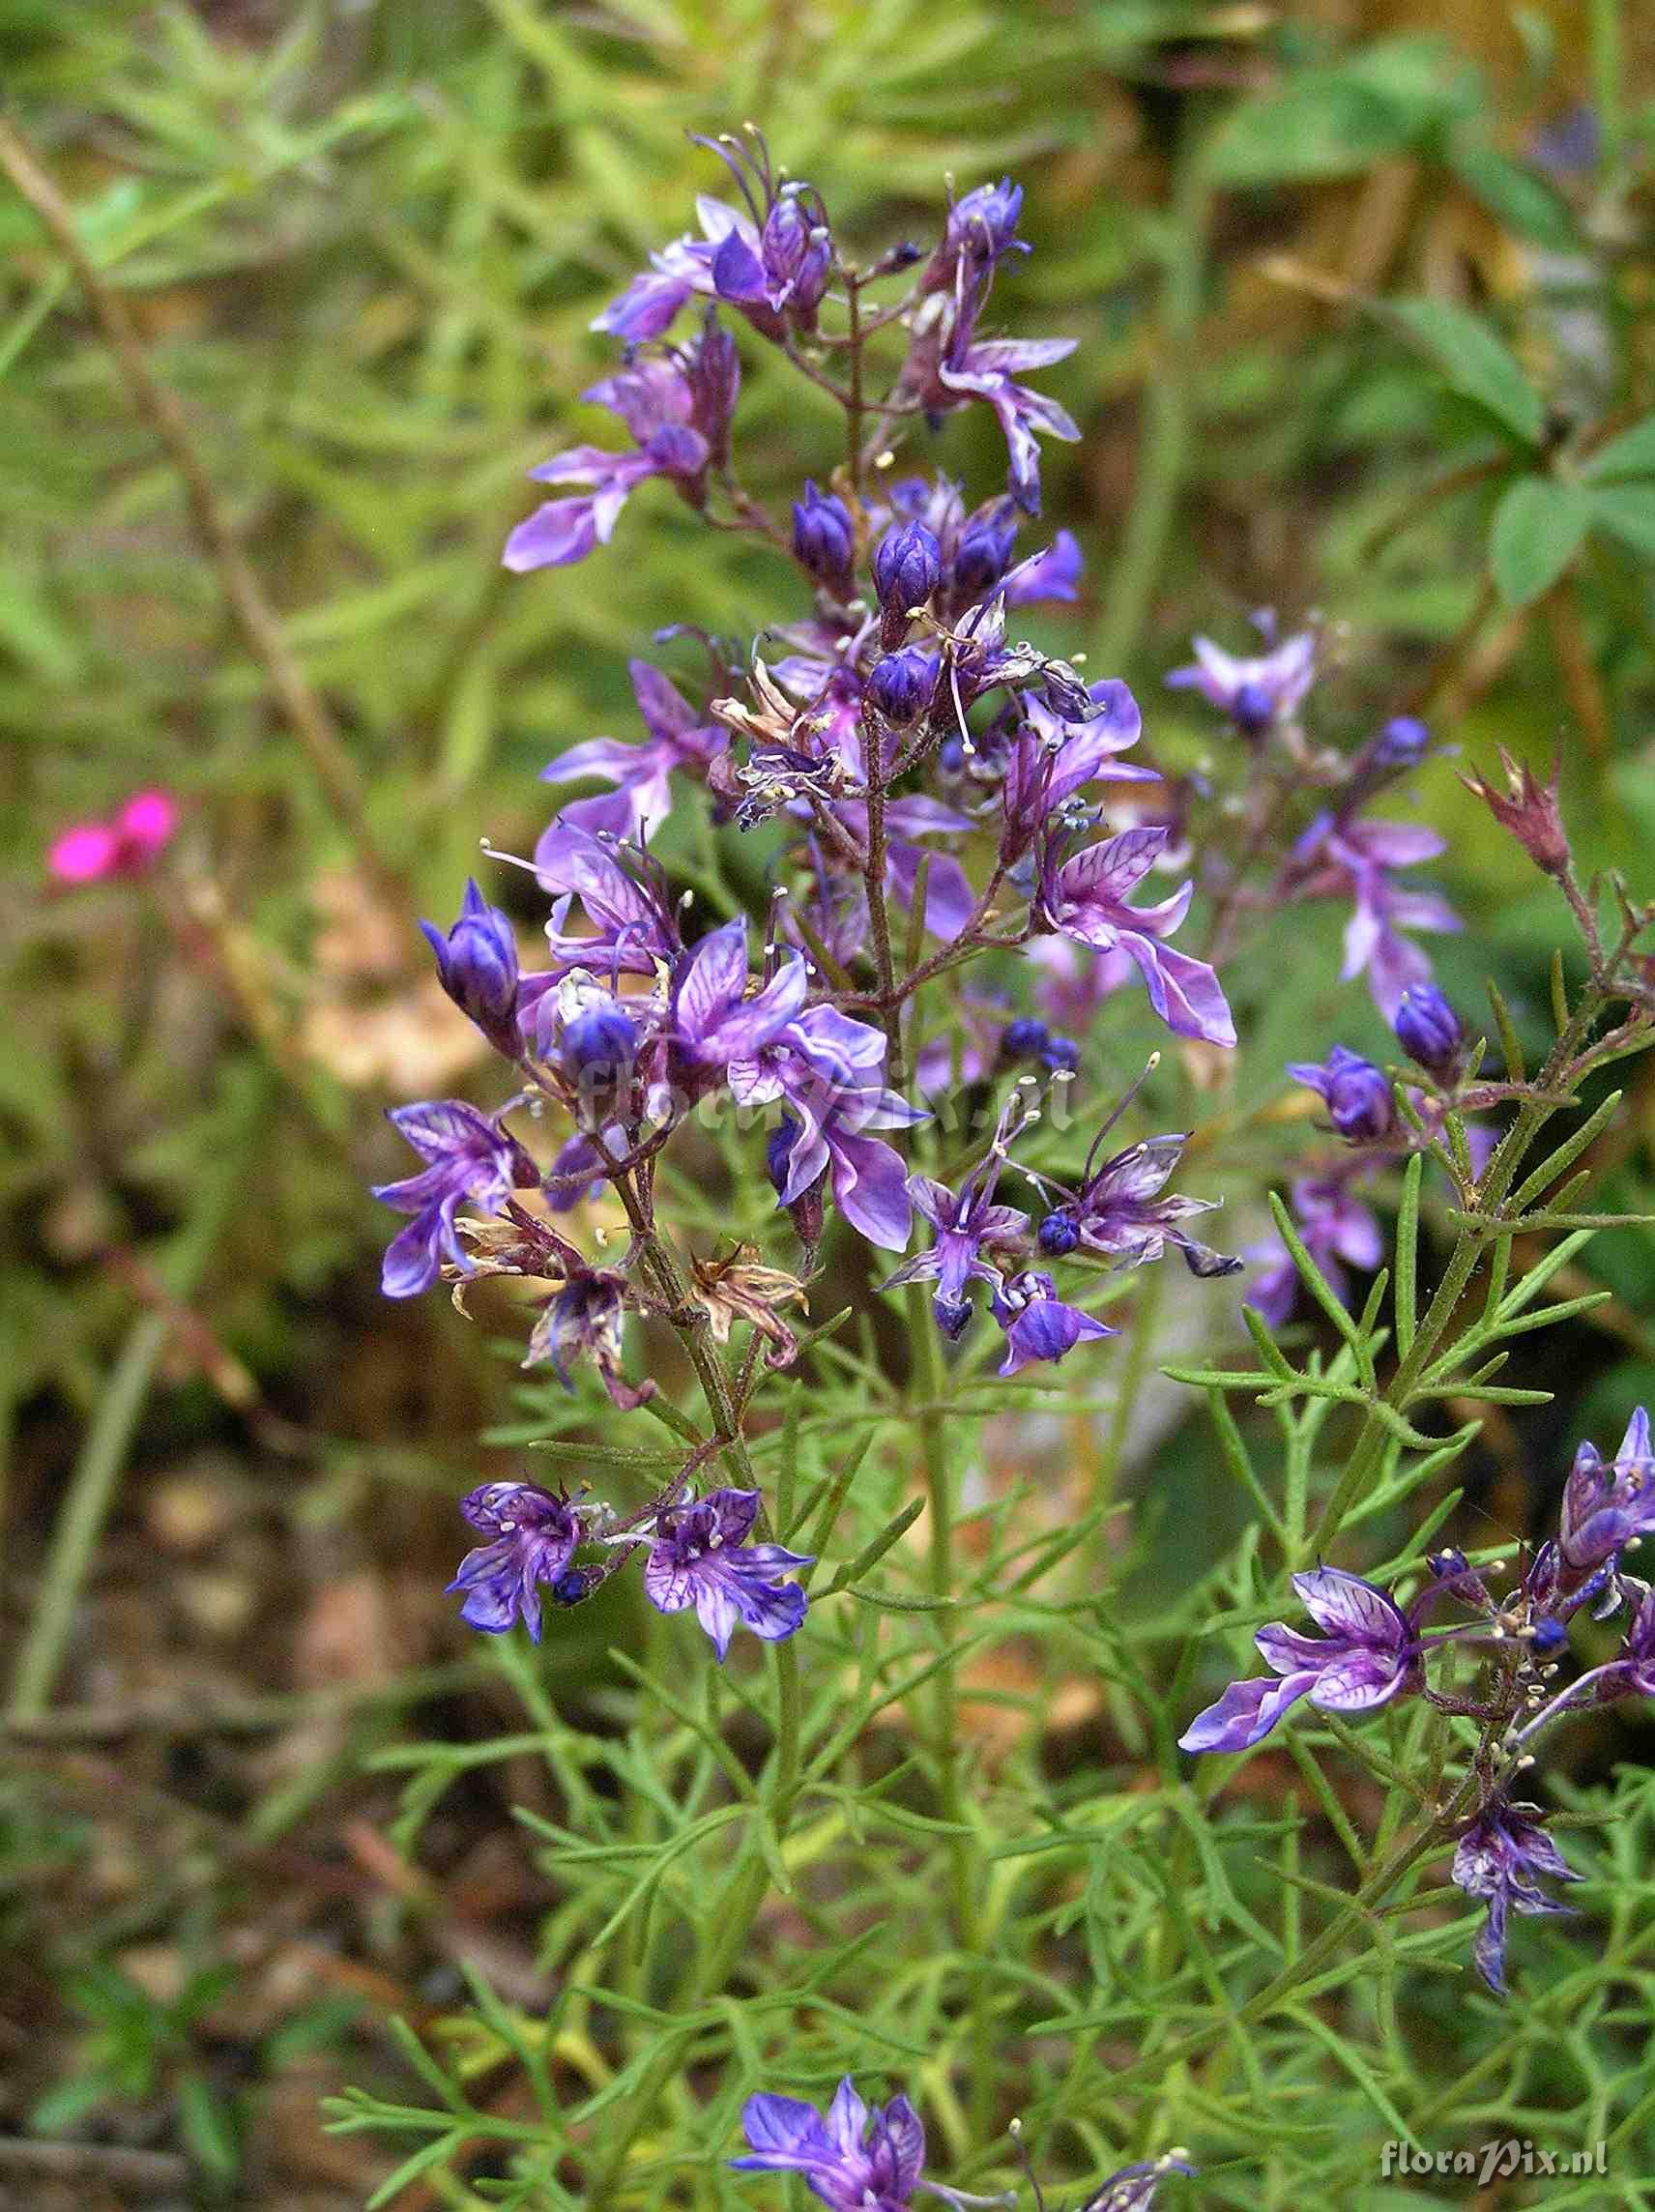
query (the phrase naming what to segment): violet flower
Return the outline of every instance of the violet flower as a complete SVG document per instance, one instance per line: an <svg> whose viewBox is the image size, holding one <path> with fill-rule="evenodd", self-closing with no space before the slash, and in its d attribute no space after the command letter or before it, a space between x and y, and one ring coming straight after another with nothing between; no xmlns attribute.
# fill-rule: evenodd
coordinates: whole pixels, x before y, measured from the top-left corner
<svg viewBox="0 0 1655 2212"><path fill-rule="evenodd" d="M1078 2212L1151 2212L1156 2190L1169 2173L1177 2172L1189 2177L1195 2170L1180 2150L1172 2150L1155 2160L1135 2163L1115 2172L1078 2208Z"/></svg>
<svg viewBox="0 0 1655 2212"><path fill-rule="evenodd" d="M577 563L608 541L626 500L640 483L654 476L668 477L698 495L713 449L708 438L694 423L698 393L677 361L641 357L581 395L618 415L636 440L636 451L622 454L588 445L573 447L529 472L533 480L553 484L585 483L589 491L543 504L509 534L502 558L505 567L515 572Z"/></svg>
<svg viewBox="0 0 1655 2212"><path fill-rule="evenodd" d="M725 1488L663 1509L656 1516L644 1573L646 1594L658 1611L667 1614L693 1607L721 1662L739 1621L769 1642L794 1635L804 1619L808 1600L800 1586L778 1579L785 1570L814 1563L810 1556L797 1555L778 1544L747 1542L759 1511L759 1492Z"/></svg>
<svg viewBox="0 0 1655 2212"><path fill-rule="evenodd" d="M619 861L612 838L602 841L577 825L559 819L543 832L535 849L535 869L541 887L559 896L545 929L553 962L548 970L521 978L519 1012L531 1012L547 990L575 969L654 977L662 965L671 965L682 953L675 914L665 895ZM564 933L571 907L577 897L595 929L591 937L574 937Z"/></svg>
<svg viewBox="0 0 1655 2212"><path fill-rule="evenodd" d="M671 778L675 769L704 778L710 763L728 748L729 731L720 724L704 722L668 679L644 660L634 659L627 664L633 691L650 739L640 745L598 737L566 750L540 772L542 782L562 783L592 775L616 786L612 794L586 799L561 808L559 823L641 845L664 822L675 800Z"/></svg>
<svg viewBox="0 0 1655 2212"><path fill-rule="evenodd" d="M1572 1909L1550 1896L1540 1885L1541 1877L1571 1882L1584 1878L1571 1869L1542 1826L1543 1810L1531 1804L1506 1802L1479 1815L1463 1832L1451 1867L1451 1880L1468 1894L1487 1900L1487 1920L1473 1947L1473 1961L1494 1994L1506 1994L1505 1961L1508 1911L1530 1915L1568 1913Z"/></svg>
<svg viewBox="0 0 1655 2212"><path fill-rule="evenodd" d="M1230 715L1244 736L1258 738L1297 708L1314 682L1316 644L1314 634L1302 631L1274 644L1274 616L1266 611L1254 618L1270 647L1263 655L1252 657L1231 655L1203 635L1192 639L1195 662L1169 673L1165 680L1168 686L1195 688L1211 704Z"/></svg>
<svg viewBox="0 0 1655 2212"><path fill-rule="evenodd" d="M1323 814L1295 844L1291 887L1301 896L1350 895L1354 906L1345 936L1343 975L1348 981L1366 971L1374 1000L1388 1022L1393 1022L1408 990L1432 978L1429 959L1401 931L1453 932L1461 927L1459 917L1437 893L1400 888L1391 880L1391 871L1434 859L1445 849L1445 840L1426 827L1386 821L1336 820Z"/></svg>
<svg viewBox="0 0 1655 2212"><path fill-rule="evenodd" d="M543 1361L549 1364L566 1390L573 1394L570 1361L590 1358L612 1403L621 1411L633 1411L655 1393L653 1380L636 1386L626 1383L620 1367L625 1311L624 1277L610 1270L585 1270L572 1273L561 1289L545 1303L532 1330L522 1366L527 1369Z"/></svg>
<svg viewBox="0 0 1655 2212"><path fill-rule="evenodd" d="M825 2115L801 2100L764 2092L748 2099L741 2113L750 2154L729 2162L737 2170L792 2171L805 2175L810 2192L834 2212L909 2212L912 2196L921 2182L925 2146L923 2125L907 2098L899 2094L886 2107L868 2109L848 2076L841 2081Z"/></svg>
<svg viewBox="0 0 1655 2212"><path fill-rule="evenodd" d="M460 1510L472 1527L494 1540L466 1554L448 1590L465 1590L460 1615L472 1626L490 1633L504 1633L519 1615L534 1642L541 1635L540 1586L557 1586L566 1575L582 1534L576 1510L566 1500L526 1482L498 1481L479 1486L461 1500Z"/></svg>
<svg viewBox="0 0 1655 2212"><path fill-rule="evenodd" d="M907 1179L907 1190L915 1209L936 1233L932 1248L905 1262L880 1288L886 1292L916 1281L935 1281L933 1311L939 1326L950 1337L959 1337L970 1318L969 1284L975 1279L1001 1291L1004 1269L984 1253L1009 1257L1027 1245L1028 1215L1015 1208L994 1204L995 1189L1007 1161L1007 1142L1019 1104L1016 1094L1002 1111L989 1151L966 1176L957 1194L936 1179L917 1172Z"/></svg>
<svg viewBox="0 0 1655 2212"><path fill-rule="evenodd" d="M391 1111L387 1117L427 1164L420 1174L373 1188L373 1196L413 1219L393 1239L383 1257L382 1286L385 1295L400 1298L419 1295L435 1283L445 1259L463 1275L474 1271L471 1260L455 1235L454 1216L459 1204L469 1201L487 1214L503 1209L513 1189L537 1186L540 1173L521 1146L494 1121L462 1100L422 1102Z"/></svg>
<svg viewBox="0 0 1655 2212"><path fill-rule="evenodd" d="M1178 1249L1191 1272L1202 1278L1234 1274L1245 1263L1215 1251L1185 1234L1176 1224L1216 1208L1217 1203L1176 1194L1160 1196L1176 1169L1188 1140L1187 1133L1166 1135L1135 1143L1093 1169L1096 1150L1116 1119L1113 1115L1089 1150L1079 1191L1063 1194L1064 1202L1046 1216L1037 1233L1041 1250L1058 1258L1081 1246L1114 1260L1118 1266L1135 1266L1159 1260L1169 1242Z"/></svg>
<svg viewBox="0 0 1655 2212"><path fill-rule="evenodd" d="M1171 838L1164 826L1145 826L1122 832L1062 860L1060 841L1053 839L1045 856L1038 891L1038 914L1045 926L1101 951L1124 950L1138 967L1156 1013L1177 1033L1227 1047L1235 1043L1234 1021L1213 970L1203 962L1168 948L1161 941L1176 929L1187 912L1193 888L1188 882L1157 907L1133 908L1125 896L1145 877Z"/></svg>
<svg viewBox="0 0 1655 2212"><path fill-rule="evenodd" d="M1007 1353L998 1371L1002 1377L1011 1376L1034 1360L1059 1362L1080 1343L1114 1336L1119 1331L1058 1298L1052 1277L1044 1271L1030 1269L1006 1279L992 1299L991 1310L1007 1337Z"/></svg>
<svg viewBox="0 0 1655 2212"><path fill-rule="evenodd" d="M1343 1263L1367 1271L1379 1267L1384 1252L1379 1224L1370 1209L1352 1195L1341 1175L1299 1178L1291 1186L1290 1198L1303 1243L1335 1293L1348 1307L1352 1302ZM1263 1268L1243 1301L1257 1309L1273 1327L1283 1325L1292 1314L1299 1290L1298 1272L1281 1238L1273 1237L1248 1249L1247 1258Z"/></svg>
<svg viewBox="0 0 1655 2212"><path fill-rule="evenodd" d="M1464 1038L1463 1027L1449 1001L1434 983L1426 982L1412 986L1404 992L1392 1023L1399 1042L1413 1061L1439 1081L1452 1083L1460 1067Z"/></svg>
<svg viewBox="0 0 1655 2212"><path fill-rule="evenodd" d="M1239 1752L1259 1743L1295 1702L1307 1697L1321 1708L1342 1713L1367 1710L1385 1703L1418 1680L1418 1643L1414 1624L1385 1592L1362 1579L1334 1568L1321 1567L1292 1577L1297 1594L1325 1636L1310 1638L1274 1621L1257 1631L1255 1643L1276 1676L1233 1682L1219 1701L1197 1716L1177 1741L1189 1752Z"/></svg>
<svg viewBox="0 0 1655 2212"><path fill-rule="evenodd" d="M1004 817L1001 847L1002 859L1009 865L1032 848L1041 832L1065 821L1071 801L1084 787L1094 782L1159 782L1155 770L1120 761L1118 756L1138 742L1142 725L1138 708L1125 683L1108 679L1089 686L1090 713L1082 720L1063 720L1033 696L1024 700L1016 734L1005 750L1002 795Z"/></svg>

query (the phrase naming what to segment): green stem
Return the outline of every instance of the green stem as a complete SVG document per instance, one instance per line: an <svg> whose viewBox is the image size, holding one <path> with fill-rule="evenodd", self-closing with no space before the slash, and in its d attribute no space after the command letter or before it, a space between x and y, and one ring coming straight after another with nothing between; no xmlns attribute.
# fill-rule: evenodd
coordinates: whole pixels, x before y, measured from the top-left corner
<svg viewBox="0 0 1655 2212"><path fill-rule="evenodd" d="M35 1606L15 1671L7 1715L14 1726L34 1721L44 1711L68 1646L74 1612L158 1363L170 1332L166 1318L148 1311L135 1318L82 1444L53 1537Z"/></svg>
<svg viewBox="0 0 1655 2212"><path fill-rule="evenodd" d="M1143 445L1137 482L1119 551L1103 601L1107 611L1097 644L1097 665L1112 671L1125 664L1141 636L1162 567L1186 469L1194 419L1193 390L1204 279L1207 200L1202 118L1197 114L1186 127L1177 157L1168 218L1157 333L1158 353L1145 383Z"/></svg>
<svg viewBox="0 0 1655 2212"><path fill-rule="evenodd" d="M945 1651L952 1643L954 1571L952 1493L947 1463L945 1419L942 1410L947 1387L941 1342L924 1285L915 1283L908 1293L910 1339L917 1353L917 1401L910 1413L921 1437L928 1505L928 1572L931 1596L940 1601L935 1615L938 1635ZM970 1826L961 1775L957 1687L953 1665L941 1666L932 1682L933 1761L941 1814L951 1825ZM965 1960L980 1965L982 1943L974 1838L954 1834L948 1844L956 1941ZM973 1984L971 2112L974 2136L985 2140L993 2129L994 2054L984 1975L978 1970Z"/></svg>

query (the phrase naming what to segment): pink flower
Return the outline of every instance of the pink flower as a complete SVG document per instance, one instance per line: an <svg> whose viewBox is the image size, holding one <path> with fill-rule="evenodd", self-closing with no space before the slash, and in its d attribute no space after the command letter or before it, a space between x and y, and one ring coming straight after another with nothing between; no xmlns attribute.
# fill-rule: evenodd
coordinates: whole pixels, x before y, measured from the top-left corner
<svg viewBox="0 0 1655 2212"><path fill-rule="evenodd" d="M174 834L180 814L176 800L163 790L154 789L134 793L111 819L73 824L54 840L47 854L47 870L59 883L72 886L140 873L154 861Z"/></svg>

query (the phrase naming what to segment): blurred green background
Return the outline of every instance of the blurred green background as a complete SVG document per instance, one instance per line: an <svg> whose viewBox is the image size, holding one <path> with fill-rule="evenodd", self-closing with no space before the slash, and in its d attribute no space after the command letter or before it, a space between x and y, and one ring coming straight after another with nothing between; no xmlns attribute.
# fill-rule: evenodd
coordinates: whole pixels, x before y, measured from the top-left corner
<svg viewBox="0 0 1655 2212"><path fill-rule="evenodd" d="M612 549L579 569L512 580L497 565L537 459L610 427L576 396L613 358L588 322L721 177L686 135L759 122L780 162L821 187L839 236L866 251L933 225L944 179L1020 178L1033 254L996 292L999 326L1082 341L1046 382L1084 426L1080 446L1046 450L1047 522L1074 529L1089 558L1082 599L1040 632L1132 681L1169 755L1197 758L1216 733L1160 682L1199 628L1239 648L1251 608L1321 614L1334 643L1318 729L1344 743L1402 708L1422 712L1470 759L1557 753L1587 859L1637 860L1655 832L1655 464L1593 481L1589 456L1655 408L1655 17L1630 0L1189 6L1167 0L537 6L530 0L229 0L189 8L0 0L8 115L69 205L79 244L124 313L296 661L307 737L227 609L224 575L59 246L11 189L0 189L1 941L13 1048L0 1055L0 1372L13 1752L0 1791L0 2133L87 2126L273 2202L355 2203L372 2154L316 2136L315 2093L363 2061L361 2022L451 1995L454 1927L532 1930L537 1899L506 1865L490 1798L452 1807L426 1845L430 1885L394 1871L360 1756L479 1691L440 1595L477 1430L504 1408L500 1365L440 1300L392 1309L376 1293L387 1218L362 1186L402 1169L382 1107L464 1087L479 1069L471 1033L435 991L410 914L450 917L481 836L525 851L548 812L536 773L567 742L634 730L624 662L668 622L749 636L798 604L780 563L701 530L658 486L634 500ZM1544 890L1438 762L1421 785L1468 929L1442 971L1468 999L1485 972L1539 1018L1556 918ZM1601 1433L1655 1380L1649 1238L1604 1237L1591 1266L1619 1295L1571 1354L1555 1434ZM52 836L155 784L180 796L184 827L154 876L62 892L44 868ZM832 452L831 405L746 349L743 475L777 506ZM1616 1206L1648 1203L1643 1145L1655 1100L1644 1078L1607 1171ZM984 488L1003 466L992 424L952 421L934 458ZM1522 1520L1522 1441L1491 1440ZM533 886L495 870L489 889L531 922ZM1327 972L1326 1020L1370 1021ZM315 766L337 743L346 802Z"/></svg>

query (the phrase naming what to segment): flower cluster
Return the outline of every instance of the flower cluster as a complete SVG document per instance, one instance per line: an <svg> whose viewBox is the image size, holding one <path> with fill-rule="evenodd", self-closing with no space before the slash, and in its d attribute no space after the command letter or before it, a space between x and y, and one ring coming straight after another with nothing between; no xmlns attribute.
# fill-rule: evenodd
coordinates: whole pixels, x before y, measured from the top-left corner
<svg viewBox="0 0 1655 2212"><path fill-rule="evenodd" d="M589 1362L617 1407L637 1406L655 1386L624 1371L628 1318L726 1334L737 1319L756 1328L770 1365L787 1364L798 1343L777 1309L803 1299L829 1211L875 1248L904 1252L917 1217L934 1237L887 1285L930 1281L937 1325L952 1339L970 1324L973 1284L1005 1338L1004 1376L1116 1333L1059 1288L1056 1268L1140 1266L1176 1247L1199 1276L1234 1269L1184 1226L1209 1203L1167 1192L1185 1139L1159 1135L1089 1159L1076 1189L1010 1156L1011 1141L1042 1118L1030 1098L1076 1076L1082 1049L1058 1022L961 988L944 1030L919 1030L920 986L983 956L1010 956L1037 983L1068 958L1138 982L1173 1034L1226 1050L1237 1033L1213 965L1173 943L1188 917L1191 880L1147 897L1148 878L1178 866L1179 844L1157 769L1135 758L1142 719L1123 683L1090 680L1014 634L1016 609L1076 595L1081 560L1071 537L1020 548L1021 526L1039 509L1038 438L1076 435L1063 410L1022 379L1068 353L1068 340L1013 341L982 335L996 271L1023 255L1017 189L1002 181L953 200L933 251L897 247L864 269L844 258L819 192L776 176L758 138L716 143L739 198L700 202L700 231L665 247L594 325L622 345L619 364L585 395L625 425L629 449L573 446L533 472L558 492L510 534L504 560L519 572L584 560L609 539L631 494L657 479L713 522L752 533L789 563L803 602L759 630L767 655L744 661L707 636L700 678L636 659L629 670L644 735L576 742L544 771L570 792L525 862L551 902L543 959L525 961L509 917L471 883L451 928L423 924L443 985L511 1071L512 1098L494 1113L456 1099L418 1102L391 1116L421 1165L376 1194L409 1218L385 1256L384 1290L396 1298L491 1274L540 1285L527 1354L565 1381ZM799 1272L676 1251L656 1210L658 1168L680 1128L718 1101L763 1126L763 1163L799 1247ZM847 408L850 460L829 479L804 478L786 525L743 490L732 458L742 344L774 346ZM655 1566L708 1502L689 1484L659 1499L652 1527L614 1525L626 1546L653 1541L649 1594L669 1610L693 1601L721 1649L736 1619L782 1636L803 1611L758 1598L727 1500L703 1535L721 1574L699 1583ZM714 827L780 826L775 897L763 926L677 895L651 847L669 811L703 805ZM932 1117L907 1085L1014 1077L986 1154L949 1180L914 1170L900 1141ZM977 404L993 410L1008 440L1007 488L973 507L950 478L899 474L895 447L909 431ZM538 1620L537 1590L582 1596L589 1578L550 1559L540 1508L498 1534L511 1557L461 1571L475 1625ZM618 1200L631 1234L626 1252L602 1264L557 1223L601 1190ZM1052 1203L1040 1223L996 1197L1009 1168ZM878 401L866 333L901 343ZM606 1543L615 1531L561 1506L551 1523ZM855 346L859 373L841 385L831 365ZM542 1162L536 1133L561 1125L556 1150Z"/></svg>
<svg viewBox="0 0 1655 2212"><path fill-rule="evenodd" d="M1507 1914L1563 1910L1537 1884L1537 1876L1577 1880L1544 1829L1544 1812L1511 1796L1517 1778L1534 1764L1528 1746L1562 1714L1629 1696L1655 1697L1655 1588L1623 1571L1622 1557L1655 1531L1655 1448L1647 1413L1639 1408L1611 1462L1589 1441L1582 1442L1563 1490L1556 1534L1538 1547L1515 1586L1498 1598L1462 1552L1430 1556L1421 1588L1408 1604L1357 1576L1325 1566L1293 1576L1293 1586L1321 1635L1309 1637L1280 1622L1266 1623L1254 1638L1271 1674L1235 1682L1192 1721L1178 1741L1187 1752L1241 1752L1259 1743L1299 1700L1332 1713L1354 1715L1414 1695L1479 1724L1483 1734L1471 1767L1477 1806L1462 1826L1452 1871L1455 1883L1487 1903L1488 1918L1474 1954L1488 1986L1503 1994ZM1603 1620L1625 1607L1631 1615L1617 1654L1553 1691L1571 1617L1584 1608ZM1468 1644L1486 1654L1482 1679L1470 1694L1433 1684L1431 1664ZM1428 1634L1427 1615L1446 1601L1470 1617Z"/></svg>
<svg viewBox="0 0 1655 2212"><path fill-rule="evenodd" d="M499 1634L520 1618L535 1642L541 1636L541 1588L560 1606L586 1599L636 1549L645 1551L644 1586L650 1601L664 1615L692 1608L722 1661L739 1622L768 1642L790 1637L803 1621L808 1600L800 1585L785 1579L788 1570L812 1565L812 1559L774 1543L750 1541L761 1509L758 1493L726 1488L694 1498L664 1498L624 1523L603 1507L579 1505L524 1482L492 1482L475 1489L460 1503L464 1517L490 1540L466 1555L450 1588L464 1591L461 1615L474 1627ZM576 1553L585 1548L600 1554L596 1563L575 1565Z"/></svg>

